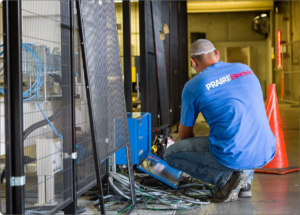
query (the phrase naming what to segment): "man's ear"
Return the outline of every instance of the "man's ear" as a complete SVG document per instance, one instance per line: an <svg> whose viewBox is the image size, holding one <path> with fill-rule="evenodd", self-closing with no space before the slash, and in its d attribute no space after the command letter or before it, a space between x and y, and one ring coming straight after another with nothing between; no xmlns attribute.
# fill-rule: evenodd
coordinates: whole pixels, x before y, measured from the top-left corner
<svg viewBox="0 0 300 215"><path fill-rule="evenodd" d="M218 59L219 61L220 59L220 55L219 51L216 51L216 52Z"/></svg>
<svg viewBox="0 0 300 215"><path fill-rule="evenodd" d="M192 58L191 57L191 61L194 68L196 68L196 61Z"/></svg>

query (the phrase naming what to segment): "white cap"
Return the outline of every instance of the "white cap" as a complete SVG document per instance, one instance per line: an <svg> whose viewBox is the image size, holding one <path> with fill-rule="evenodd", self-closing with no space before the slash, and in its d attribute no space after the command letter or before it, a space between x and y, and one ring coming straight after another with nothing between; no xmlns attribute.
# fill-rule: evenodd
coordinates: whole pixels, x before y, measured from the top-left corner
<svg viewBox="0 0 300 215"><path fill-rule="evenodd" d="M191 44L189 53L190 57L199 55L204 54L206 54L215 50L216 50L214 46L209 40L203 39L199 39L197 40Z"/></svg>

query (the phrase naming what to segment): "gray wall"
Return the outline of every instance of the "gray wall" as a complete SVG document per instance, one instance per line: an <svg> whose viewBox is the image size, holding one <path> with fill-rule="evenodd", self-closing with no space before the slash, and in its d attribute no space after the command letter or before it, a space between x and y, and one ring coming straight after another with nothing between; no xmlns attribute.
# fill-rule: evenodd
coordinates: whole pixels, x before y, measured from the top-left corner
<svg viewBox="0 0 300 215"><path fill-rule="evenodd" d="M258 14L263 12L227 12L225 13L193 13L188 14L188 44L191 45L191 32L199 32L206 33L206 39L207 39L214 43L215 47L220 51L221 59L226 62L227 59L226 52L227 47L250 47L250 66L259 79L261 83L264 94L265 97L266 93L266 88L272 81L272 66L271 53L272 49L271 44L272 39L270 35L267 39L264 35L256 33L252 28L252 19Z"/></svg>

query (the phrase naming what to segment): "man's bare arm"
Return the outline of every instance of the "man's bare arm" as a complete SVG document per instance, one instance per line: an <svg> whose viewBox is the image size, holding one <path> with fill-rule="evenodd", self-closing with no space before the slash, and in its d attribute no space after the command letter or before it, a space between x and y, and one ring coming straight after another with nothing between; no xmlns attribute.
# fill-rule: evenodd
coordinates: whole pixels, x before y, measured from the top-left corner
<svg viewBox="0 0 300 215"><path fill-rule="evenodd" d="M191 127L187 127L181 124L179 126L179 132L178 130L180 140L189 138L194 137L193 126Z"/></svg>

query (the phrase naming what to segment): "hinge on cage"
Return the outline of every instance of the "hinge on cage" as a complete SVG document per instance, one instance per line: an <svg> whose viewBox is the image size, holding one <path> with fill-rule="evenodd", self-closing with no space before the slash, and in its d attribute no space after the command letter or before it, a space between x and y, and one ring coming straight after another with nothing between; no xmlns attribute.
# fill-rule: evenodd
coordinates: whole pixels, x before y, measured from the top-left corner
<svg viewBox="0 0 300 215"><path fill-rule="evenodd" d="M71 158L75 160L76 158L77 160L77 152L75 152L71 154Z"/></svg>
<svg viewBox="0 0 300 215"><path fill-rule="evenodd" d="M63 159L68 159L69 158L73 159L77 159L77 152L75 152L71 154L65 153L64 154Z"/></svg>
<svg viewBox="0 0 300 215"><path fill-rule="evenodd" d="M13 186L21 186L25 185L26 181L25 176L20 176L22 177L11 177L10 185Z"/></svg>

